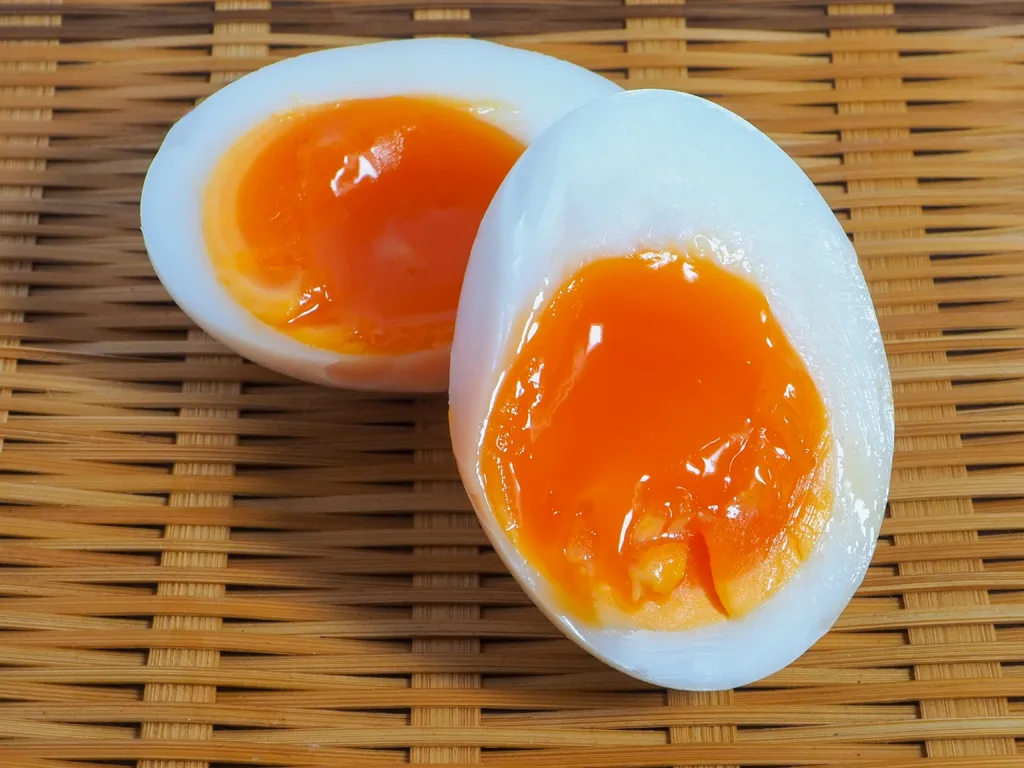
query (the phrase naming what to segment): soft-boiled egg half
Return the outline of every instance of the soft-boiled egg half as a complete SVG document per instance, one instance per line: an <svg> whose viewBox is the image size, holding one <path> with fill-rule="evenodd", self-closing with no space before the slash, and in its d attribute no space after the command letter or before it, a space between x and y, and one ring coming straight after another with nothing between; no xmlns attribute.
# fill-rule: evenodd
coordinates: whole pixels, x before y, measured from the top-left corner
<svg viewBox="0 0 1024 768"><path fill-rule="evenodd" d="M203 329L244 356L297 378L333 386L404 391L443 391L447 382L451 339L464 268L481 218L496 190L525 147L559 117L591 99L618 91L618 86L582 68L539 54L467 39L421 39L371 44L302 55L261 69L216 92L170 129L146 177L141 208L143 234L154 268L174 300Z"/></svg>
<svg viewBox="0 0 1024 768"><path fill-rule="evenodd" d="M797 658L834 623L866 573L884 512L893 452L893 406L886 358L870 296L849 239L811 182L784 152L744 120L702 99L668 91L637 91L595 100L558 122L527 149L506 178L483 218L465 274L452 353L450 415L455 455L474 507L496 550L537 604L567 634L610 665L656 684L683 689L724 689L766 677Z"/></svg>

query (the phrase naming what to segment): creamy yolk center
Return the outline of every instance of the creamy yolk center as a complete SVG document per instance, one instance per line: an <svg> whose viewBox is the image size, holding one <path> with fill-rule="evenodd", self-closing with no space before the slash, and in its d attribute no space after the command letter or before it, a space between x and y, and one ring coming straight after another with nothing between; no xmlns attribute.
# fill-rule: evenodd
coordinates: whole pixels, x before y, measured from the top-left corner
<svg viewBox="0 0 1024 768"><path fill-rule="evenodd" d="M652 629L694 626L745 614L777 590L811 552L828 518L831 501L831 440L823 401L805 366L776 321L764 296L753 283L700 256L647 253L593 261L575 274L528 323L521 344L497 390L482 441L479 469L488 500L523 555L548 577L575 615L605 622L618 617Z"/></svg>
<svg viewBox="0 0 1024 768"><path fill-rule="evenodd" d="M391 97L329 104L275 116L246 135L224 156L212 175L204 202L204 235L217 276L240 304L266 323L312 345L352 353L400 354L450 344L463 273L479 223L497 188L524 148L521 142L475 115L469 106L437 98Z"/></svg>

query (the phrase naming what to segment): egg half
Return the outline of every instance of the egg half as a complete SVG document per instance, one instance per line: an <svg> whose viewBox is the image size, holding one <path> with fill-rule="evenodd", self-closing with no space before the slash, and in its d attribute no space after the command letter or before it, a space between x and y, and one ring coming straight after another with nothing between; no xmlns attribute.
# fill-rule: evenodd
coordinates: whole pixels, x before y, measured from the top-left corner
<svg viewBox="0 0 1024 768"><path fill-rule="evenodd" d="M500 186L480 225L463 283L451 359L450 422L459 469L479 519L498 553L538 606L570 637L607 663L633 676L667 687L698 690L731 688L768 676L797 658L832 626L866 574L884 513L893 453L893 405L886 358L873 306L853 248L828 206L799 167L767 137L732 113L695 96L655 90L618 94L590 102L555 124L527 149Z"/></svg>
<svg viewBox="0 0 1024 768"><path fill-rule="evenodd" d="M588 100L620 90L615 84L580 67L532 52L466 39L420 39L370 44L306 54L258 70L214 93L171 128L146 176L141 205L142 231L153 266L173 299L203 330L244 356L291 376L324 385L400 391L439 391L447 385L451 336L464 267L480 220L495 190L526 145L557 119Z"/></svg>

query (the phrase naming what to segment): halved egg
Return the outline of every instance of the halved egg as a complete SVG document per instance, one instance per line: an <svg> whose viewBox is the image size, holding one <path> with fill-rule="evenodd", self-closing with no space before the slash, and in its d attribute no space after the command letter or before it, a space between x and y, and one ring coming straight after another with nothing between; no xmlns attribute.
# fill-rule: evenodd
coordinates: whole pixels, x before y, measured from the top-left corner
<svg viewBox="0 0 1024 768"><path fill-rule="evenodd" d="M563 118L526 150L504 181L483 218L465 275L452 353L450 415L455 455L474 507L495 548L531 597L564 632L606 662L636 677L677 689L725 689L763 678L797 658L834 623L866 573L883 516L893 455L893 408L887 364L875 313L853 249L834 215L799 167L765 136L735 115L702 99L668 91L638 91L598 99Z"/></svg>
<svg viewBox="0 0 1024 768"><path fill-rule="evenodd" d="M170 130L147 174L142 200L142 231L154 268L174 300L200 327L246 357L298 378L327 385L405 391L437 391L446 387L452 334L463 273L480 220L495 191L526 145L557 119L588 100L620 90L606 78L550 57L485 42L461 39L419 39L365 45L308 54L267 66L214 93Z"/></svg>

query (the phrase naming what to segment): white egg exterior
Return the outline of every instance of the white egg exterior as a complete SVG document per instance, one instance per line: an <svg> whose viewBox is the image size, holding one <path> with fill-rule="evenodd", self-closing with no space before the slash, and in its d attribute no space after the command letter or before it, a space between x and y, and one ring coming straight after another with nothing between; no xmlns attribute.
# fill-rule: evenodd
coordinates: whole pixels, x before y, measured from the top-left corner
<svg viewBox="0 0 1024 768"><path fill-rule="evenodd" d="M889 373L875 312L853 248L830 209L804 173L777 145L743 119L703 99L669 91L634 91L594 101L561 120L532 145L513 168L490 205L477 236L463 286L452 353L450 400L453 443L460 471L480 521L498 553L535 602L562 631L600 659L630 675L665 687L695 690L727 689L764 678L795 660L831 627L861 583L875 547L887 499L894 443L893 407ZM809 370L824 399L835 440L836 471L832 517L814 552L785 586L745 617L691 630L659 631L590 625L560 611L548 583L514 546L486 502L478 467L481 437L496 387L530 317L584 262L643 250L677 249L696 242L723 266L754 279Z"/></svg>
<svg viewBox="0 0 1024 768"><path fill-rule="evenodd" d="M250 74L214 93L172 127L148 171L142 195L141 220L146 247L160 280L180 308L212 336L245 357L293 377L324 385L398 391L443 391L447 384L450 346L404 355L349 355L308 346L263 323L235 302L216 277L205 248L202 225L204 192L211 173L221 156L244 134L273 115L304 107L350 99L404 95L440 96L480 104L479 115L527 144L563 115L591 99L619 91L619 86L583 68L543 55L486 42L463 39L420 39L378 43L316 52L281 61Z"/></svg>

